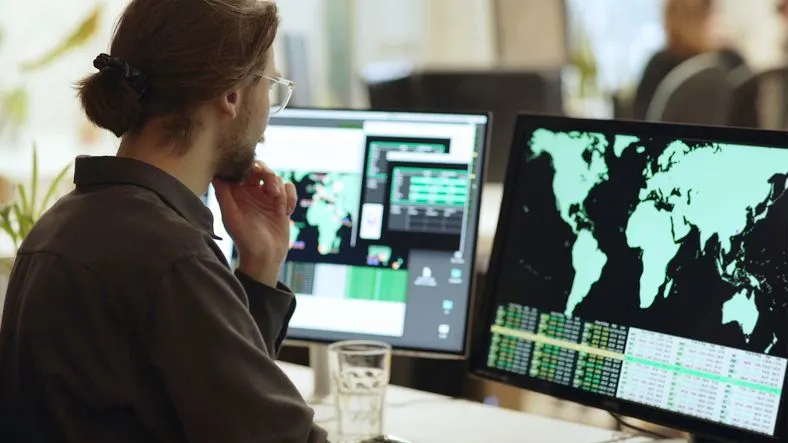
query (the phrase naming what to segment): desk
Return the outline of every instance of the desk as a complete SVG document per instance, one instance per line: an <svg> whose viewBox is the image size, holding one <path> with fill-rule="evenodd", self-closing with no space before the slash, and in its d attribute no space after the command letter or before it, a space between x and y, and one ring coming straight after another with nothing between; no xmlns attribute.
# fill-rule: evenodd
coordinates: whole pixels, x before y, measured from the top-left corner
<svg viewBox="0 0 788 443"><path fill-rule="evenodd" d="M396 386L390 386L387 392L387 403L384 428L386 433L417 443L520 443L528 442L541 443L595 443L608 442L622 435L611 431L499 408L465 400L461 400ZM312 392L312 370L306 367L280 362L280 366L294 383L305 398ZM334 430L333 407L326 405L319 405L315 407L315 421L330 432ZM652 441L648 439L627 439L626 443L638 443Z"/></svg>

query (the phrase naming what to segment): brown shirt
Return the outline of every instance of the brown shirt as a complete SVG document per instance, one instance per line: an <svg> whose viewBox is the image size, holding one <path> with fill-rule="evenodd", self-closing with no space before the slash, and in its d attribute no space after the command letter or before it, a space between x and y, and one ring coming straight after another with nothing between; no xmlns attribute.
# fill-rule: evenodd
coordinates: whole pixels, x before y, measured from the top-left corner
<svg viewBox="0 0 788 443"><path fill-rule="evenodd" d="M313 424L313 412L274 361L296 303L286 287L271 288L237 272L234 276L214 239L212 214L193 193L174 177L146 163L118 157L82 157L75 162L75 188L42 217L20 248L8 288L0 333L0 441L99 443L177 443L268 443L325 442L325 432Z"/></svg>

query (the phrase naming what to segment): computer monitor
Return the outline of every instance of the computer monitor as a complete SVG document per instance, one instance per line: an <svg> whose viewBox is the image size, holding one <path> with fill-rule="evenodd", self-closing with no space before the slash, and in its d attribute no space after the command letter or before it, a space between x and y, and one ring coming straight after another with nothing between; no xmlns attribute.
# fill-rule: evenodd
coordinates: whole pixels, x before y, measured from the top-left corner
<svg viewBox="0 0 788 443"><path fill-rule="evenodd" d="M786 441L786 370L788 347L788 134L775 132L665 124L589 120L523 115L518 120L485 292L473 335L471 364L474 374L515 386L680 429L717 441L765 442Z"/></svg>
<svg viewBox="0 0 788 443"><path fill-rule="evenodd" d="M202 201L211 211L213 215L213 232L216 237L215 241L220 250L229 264L234 268L236 264L237 256L232 239L224 226L218 201L212 184L205 195L201 196Z"/></svg>
<svg viewBox="0 0 788 443"><path fill-rule="evenodd" d="M298 306L290 321L288 343L324 344L346 339L372 339L389 342L396 351L443 358L464 358L467 351L467 328L472 294L476 240L489 122L489 115L479 114L312 109L286 109L270 118L264 142L257 147L257 156L282 177L296 185L299 199L291 224L291 248L280 279L295 292Z"/></svg>

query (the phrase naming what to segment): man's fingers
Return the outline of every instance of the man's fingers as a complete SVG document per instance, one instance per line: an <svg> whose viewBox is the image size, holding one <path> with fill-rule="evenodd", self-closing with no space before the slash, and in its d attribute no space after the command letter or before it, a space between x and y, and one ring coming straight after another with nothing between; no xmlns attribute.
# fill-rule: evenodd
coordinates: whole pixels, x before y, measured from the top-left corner
<svg viewBox="0 0 788 443"><path fill-rule="evenodd" d="M249 177L248 182L251 186L261 187L264 193L273 198L273 205L279 216L289 216L294 211L296 194L295 186L291 183L285 184L283 179L280 177L264 163L260 161L256 161ZM262 187L258 184L262 181Z"/></svg>
<svg viewBox="0 0 788 443"><path fill-rule="evenodd" d="M285 189L285 193L287 200L287 214L288 216L292 215L295 209L297 202L297 191L295 185L291 182L287 182L284 187Z"/></svg>
<svg viewBox="0 0 788 443"><path fill-rule="evenodd" d="M214 179L212 183L219 206L222 214L226 214L230 212L236 213L238 210L237 204L234 199L230 187L234 185L218 179Z"/></svg>
<svg viewBox="0 0 788 443"><path fill-rule="evenodd" d="M280 190L276 197L276 206L279 216L286 216L288 207L287 195L285 191L283 179L279 176L275 176L275 185L278 190Z"/></svg>
<svg viewBox="0 0 788 443"><path fill-rule="evenodd" d="M254 186L260 186L260 180L263 183L262 188L267 194L273 197L277 197L283 192L283 188L279 182L277 174L264 163L258 160L256 161L248 180Z"/></svg>

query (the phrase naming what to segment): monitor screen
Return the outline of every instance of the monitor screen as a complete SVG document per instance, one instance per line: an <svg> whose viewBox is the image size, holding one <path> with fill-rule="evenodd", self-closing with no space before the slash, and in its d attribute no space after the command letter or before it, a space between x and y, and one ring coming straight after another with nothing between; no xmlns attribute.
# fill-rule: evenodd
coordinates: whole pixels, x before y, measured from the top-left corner
<svg viewBox="0 0 788 443"><path fill-rule="evenodd" d="M257 157L297 187L298 203L291 224L291 248L280 278L297 296L297 308L291 320L288 339L325 342L347 339L382 339L398 349L460 355L466 351L468 317L488 117L482 114L397 113L372 111L288 109L271 117L264 142L257 147Z"/></svg>
<svg viewBox="0 0 788 443"><path fill-rule="evenodd" d="M234 269L236 262L236 256L233 242L225 228L222 221L220 207L212 184L208 190L201 198L203 202L211 211L213 215L213 230L215 237L215 241L225 259Z"/></svg>
<svg viewBox="0 0 788 443"><path fill-rule="evenodd" d="M524 116L519 117L485 294L472 348L473 369L478 374L531 390L711 436L732 438L750 442L786 438L786 364L788 356L788 148L788 135L781 133L657 124Z"/></svg>

